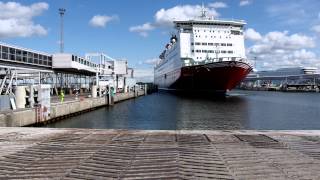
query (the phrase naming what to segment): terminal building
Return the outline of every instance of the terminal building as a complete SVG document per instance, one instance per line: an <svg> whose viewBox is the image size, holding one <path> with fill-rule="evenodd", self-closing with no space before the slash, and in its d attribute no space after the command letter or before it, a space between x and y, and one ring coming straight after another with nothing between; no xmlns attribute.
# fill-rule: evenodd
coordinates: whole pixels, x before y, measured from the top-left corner
<svg viewBox="0 0 320 180"><path fill-rule="evenodd" d="M315 67L293 67L291 68L281 68L274 70L264 71L260 71L253 73L251 73L249 77L255 77L253 76L260 77L266 77L287 76L295 76L311 74L315 74L319 73L317 68Z"/></svg>
<svg viewBox="0 0 320 180"><path fill-rule="evenodd" d="M240 87L246 89L252 89L264 87L273 88L293 87L298 88L309 87L316 88L320 87L320 73L317 67L292 67L290 68L282 68L274 70L253 72L248 75L245 80L241 83Z"/></svg>
<svg viewBox="0 0 320 180"><path fill-rule="evenodd" d="M116 60L102 53L94 53L86 54L85 58L78 55L67 53L59 53L53 54L37 51L0 42L0 95L8 94L12 93L14 86L48 84L51 86L51 94L57 95L62 88L67 93L72 94L74 90L78 90L82 93L89 92L90 88L94 85L99 87L100 82L105 85L107 84L103 82L107 80L110 82L107 85L115 87L124 90L129 88L127 83L125 82L126 78L133 78L133 69L128 68L127 61L120 60ZM97 60L93 59L98 56Z"/></svg>

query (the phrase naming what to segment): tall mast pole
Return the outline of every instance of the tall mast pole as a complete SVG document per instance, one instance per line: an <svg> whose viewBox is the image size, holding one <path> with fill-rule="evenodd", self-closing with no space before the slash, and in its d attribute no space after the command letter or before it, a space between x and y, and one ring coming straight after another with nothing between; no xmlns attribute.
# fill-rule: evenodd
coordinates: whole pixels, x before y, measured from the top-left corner
<svg viewBox="0 0 320 180"><path fill-rule="evenodd" d="M63 53L64 51L64 44L63 29L63 24L64 26L63 21L63 17L66 10L63 8L59 8L60 20L60 53Z"/></svg>

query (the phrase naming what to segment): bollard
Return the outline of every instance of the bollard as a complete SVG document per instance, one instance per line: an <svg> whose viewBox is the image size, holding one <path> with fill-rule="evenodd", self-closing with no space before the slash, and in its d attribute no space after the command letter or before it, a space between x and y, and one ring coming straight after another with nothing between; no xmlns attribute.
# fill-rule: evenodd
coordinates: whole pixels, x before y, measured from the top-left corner
<svg viewBox="0 0 320 180"><path fill-rule="evenodd" d="M93 85L91 90L92 94L92 98L96 98L97 96L97 86L95 85Z"/></svg>
<svg viewBox="0 0 320 180"><path fill-rule="evenodd" d="M34 99L34 90L33 85L30 85L29 87L30 91L29 100L30 108L33 108L34 106L34 102L35 104Z"/></svg>
<svg viewBox="0 0 320 180"><path fill-rule="evenodd" d="M145 84L144 87L144 95L147 95L147 84Z"/></svg>
<svg viewBox="0 0 320 180"><path fill-rule="evenodd" d="M26 102L26 87L24 86L17 86L15 90L16 102L16 107L19 108L25 108Z"/></svg>

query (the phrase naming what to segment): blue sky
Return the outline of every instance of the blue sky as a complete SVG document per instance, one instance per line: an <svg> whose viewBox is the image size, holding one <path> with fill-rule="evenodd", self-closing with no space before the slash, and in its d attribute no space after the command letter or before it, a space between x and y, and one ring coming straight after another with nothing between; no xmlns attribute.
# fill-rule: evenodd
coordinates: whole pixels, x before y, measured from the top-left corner
<svg viewBox="0 0 320 180"><path fill-rule="evenodd" d="M152 65L167 42L171 31L170 19L190 18L199 12L199 8L203 2L211 15L220 18L228 18L243 19L247 21L246 32L247 57L252 58L257 57L257 69L271 69L294 66L320 66L320 51L318 47L320 34L320 0L301 0L297 1L289 0L223 0L219 1L171 0L141 0L137 1L127 0L110 1L94 0L66 0L44 1L24 0L22 1L0 1L0 40L4 42L50 53L59 52L59 21L58 8L62 7L66 9L65 20L65 52L83 55L87 52L103 52L114 58L127 59L130 66L143 70L137 74L150 74ZM92 20L95 15L94 23Z"/></svg>

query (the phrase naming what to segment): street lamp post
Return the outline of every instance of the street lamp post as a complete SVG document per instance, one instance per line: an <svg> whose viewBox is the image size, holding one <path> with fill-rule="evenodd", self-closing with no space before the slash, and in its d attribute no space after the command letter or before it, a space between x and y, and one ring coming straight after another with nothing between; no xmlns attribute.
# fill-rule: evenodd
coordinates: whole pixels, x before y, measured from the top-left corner
<svg viewBox="0 0 320 180"><path fill-rule="evenodd" d="M63 17L66 10L63 8L59 8L60 20L60 53L63 53L64 51L64 45L63 30Z"/></svg>

